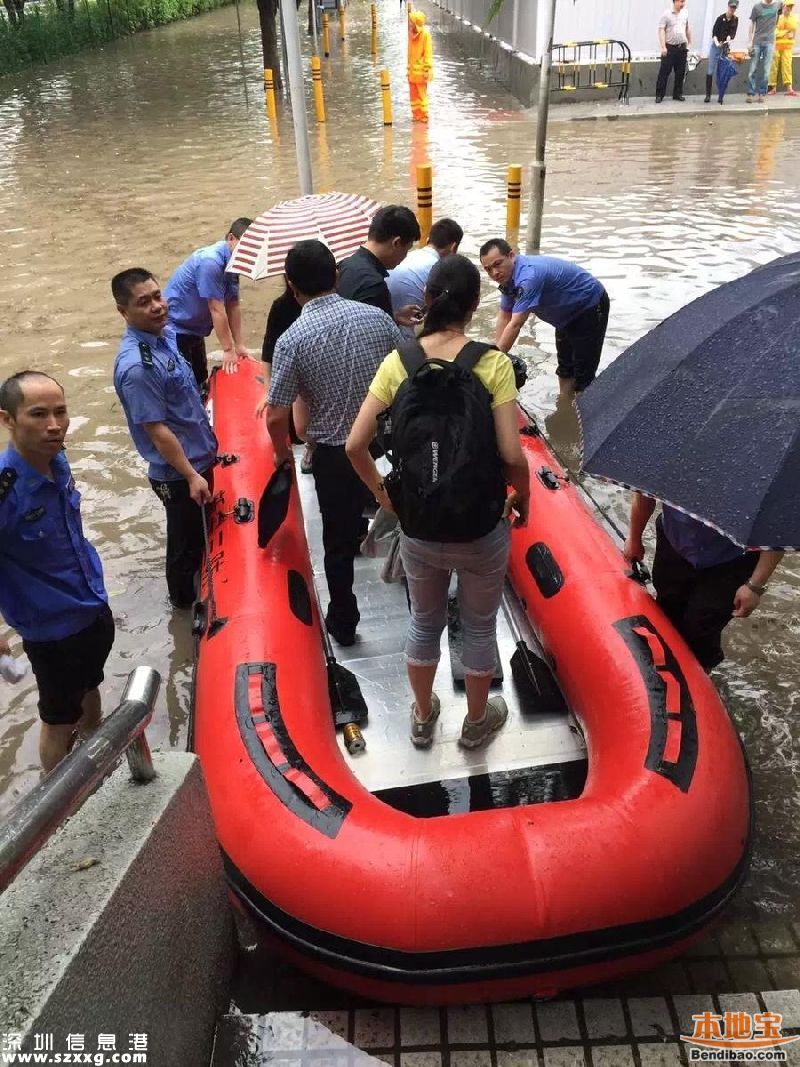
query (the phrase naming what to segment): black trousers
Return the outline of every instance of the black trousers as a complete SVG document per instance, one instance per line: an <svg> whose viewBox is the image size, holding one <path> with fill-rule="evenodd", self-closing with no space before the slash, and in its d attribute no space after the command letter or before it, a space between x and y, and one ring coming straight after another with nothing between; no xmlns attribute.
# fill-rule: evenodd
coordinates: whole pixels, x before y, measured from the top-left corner
<svg viewBox="0 0 800 1067"><path fill-rule="evenodd" d="M188 334L176 333L176 340L177 346L180 352L190 365L199 388L208 380L208 368L205 342L203 338Z"/></svg>
<svg viewBox="0 0 800 1067"><path fill-rule="evenodd" d="M557 376L564 378L574 378L576 391L580 392L594 380L601 356L608 323L610 304L608 295L605 291L597 304L583 312L565 327L556 329L556 345L558 361Z"/></svg>
<svg viewBox="0 0 800 1067"><path fill-rule="evenodd" d="M688 49L682 45L667 45L667 54L662 56L656 84L656 97L661 98L665 95L667 83L670 74L674 72L673 99L680 98L683 94L683 87L687 65Z"/></svg>
<svg viewBox="0 0 800 1067"><path fill-rule="evenodd" d="M174 607L182 609L191 608L195 598L195 576L201 566L204 544L201 508L191 499L187 481L183 479L172 481L155 481L150 479L151 486L162 502L166 512L167 534L166 559L166 579L170 601ZM211 489L213 480L213 470L208 470L202 474Z"/></svg>
<svg viewBox="0 0 800 1067"><path fill-rule="evenodd" d="M709 671L723 661L724 655L721 645L721 633L731 619L736 590L751 577L759 557L759 552L748 552L728 562L702 569L696 568L677 552L665 537L660 517L657 523L657 542L652 575L659 605L682 636L705 670Z"/></svg>
<svg viewBox="0 0 800 1067"><path fill-rule="evenodd" d="M354 561L369 523L363 516L364 508L373 497L356 473L346 455L344 445L337 446L317 444L313 454L312 468L318 502L322 518L324 565L330 600L325 620L333 633L347 633L355 629L360 619L357 601L353 591Z"/></svg>

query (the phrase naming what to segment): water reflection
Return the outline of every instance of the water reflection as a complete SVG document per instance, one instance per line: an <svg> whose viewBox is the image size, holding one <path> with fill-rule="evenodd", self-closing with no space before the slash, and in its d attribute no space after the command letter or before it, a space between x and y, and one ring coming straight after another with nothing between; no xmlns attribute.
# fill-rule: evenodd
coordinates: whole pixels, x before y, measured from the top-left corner
<svg viewBox="0 0 800 1067"><path fill-rule="evenodd" d="M271 130L263 105L263 75L255 7L244 5L242 16L251 107L245 108L233 7L145 34L0 82L0 237L4 270L0 276L0 374L34 364L64 380L74 417L68 452L85 497L85 522L102 555L120 632L107 670L107 706L120 694L127 672L138 662L150 663L168 677L150 733L154 747L184 744L191 679L188 621L169 612L163 580L163 514L135 455L109 377L122 325L110 299L109 278L125 265L143 264L165 279L191 249L221 236L234 216L255 213L298 193L290 111L282 99L277 127ZM605 284L613 301L604 363L689 299L799 245L800 223L791 191L800 186L800 124L790 119L746 115L686 120L551 124L543 248L581 262ZM434 215L451 214L467 231L463 251L474 256L482 241L505 232L506 166L531 157L532 131L524 111L473 62L464 63L434 24L437 69L430 127L411 126L405 80L405 25L394 0L380 0L380 59L375 67L370 54L369 5L351 5L345 50L331 21L331 58L322 62L328 122L315 130L309 77L307 102L317 186L368 193L379 199L414 204L415 164L430 160L434 167ZM726 635L732 658L720 673L721 686L745 737L753 766L759 822L754 874L737 906L759 912L791 911L800 879L798 772L800 661L798 656L800 568L793 558L783 567L757 615L731 624ZM0 742L0 809L36 779L36 695L29 680L18 690L0 689L5 711ZM534 373L525 394L573 465L577 448L571 412L556 408L554 331L539 323L525 335L521 349ZM246 340L258 349L274 285L242 285ZM384 129L377 68L391 71L395 125ZM492 336L497 299L484 279L486 298L476 318L475 335ZM593 491L622 526L628 509L624 493L598 485ZM523 174L523 209L530 179Z"/></svg>

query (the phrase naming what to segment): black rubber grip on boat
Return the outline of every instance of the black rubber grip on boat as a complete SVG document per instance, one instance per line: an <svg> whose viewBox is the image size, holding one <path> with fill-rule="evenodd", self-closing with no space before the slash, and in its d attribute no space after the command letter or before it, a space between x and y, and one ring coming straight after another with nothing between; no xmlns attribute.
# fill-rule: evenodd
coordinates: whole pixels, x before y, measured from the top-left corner
<svg viewBox="0 0 800 1067"><path fill-rule="evenodd" d="M327 837L335 838L352 807L352 803L339 795L318 776L304 760L293 741L283 718L278 695L276 664L269 662L238 664L235 677L235 711L242 741L254 766L268 787L289 811ZM258 707L251 706L251 681L254 676L260 677L260 702ZM273 754L272 757L257 728L265 724L271 735Z"/></svg>
<svg viewBox="0 0 800 1067"><path fill-rule="evenodd" d="M307 626L311 626L313 620L311 599L307 583L300 572L290 569L287 576L288 596L290 609L297 619Z"/></svg>
<svg viewBox="0 0 800 1067"><path fill-rule="evenodd" d="M564 576L556 560L548 546L542 542L536 542L526 552L526 563L543 597L550 598L557 594L564 585Z"/></svg>
<svg viewBox="0 0 800 1067"><path fill-rule="evenodd" d="M644 767L667 779L685 793L690 789L697 763L699 744L695 709L687 681L670 647L652 622L645 616L634 616L615 622L614 627L626 643L642 675L648 696L651 720L651 734ZM669 758L668 745L677 758ZM667 707L670 697L674 702L672 707Z"/></svg>

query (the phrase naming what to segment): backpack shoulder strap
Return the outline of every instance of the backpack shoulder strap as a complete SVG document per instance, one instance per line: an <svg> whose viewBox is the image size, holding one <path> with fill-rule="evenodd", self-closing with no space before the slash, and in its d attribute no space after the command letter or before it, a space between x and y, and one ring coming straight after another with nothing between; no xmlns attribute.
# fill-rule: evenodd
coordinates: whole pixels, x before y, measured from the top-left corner
<svg viewBox="0 0 800 1067"><path fill-rule="evenodd" d="M426 362L427 358L426 353L417 339L415 339L402 344L398 347L398 352L409 379Z"/></svg>
<svg viewBox="0 0 800 1067"><path fill-rule="evenodd" d="M468 371L473 371L478 362L486 353L495 349L495 345L483 342L472 341L468 341L458 354L454 362L463 368Z"/></svg>

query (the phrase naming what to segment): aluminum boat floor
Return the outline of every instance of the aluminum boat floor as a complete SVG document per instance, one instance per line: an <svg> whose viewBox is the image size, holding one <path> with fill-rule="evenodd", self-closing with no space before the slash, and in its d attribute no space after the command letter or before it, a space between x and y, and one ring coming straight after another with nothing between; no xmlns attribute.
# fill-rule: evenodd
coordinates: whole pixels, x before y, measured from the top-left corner
<svg viewBox="0 0 800 1067"><path fill-rule="evenodd" d="M585 773L586 749L581 732L571 714L548 714L525 709L508 664L517 645L502 609L498 617L498 643L504 674L503 684L492 691L502 693L510 710L507 723L485 746L470 751L457 744L467 706L464 690L455 686L451 677L447 631L442 636L442 655L434 686L442 705L431 748L415 749L409 738L409 720L412 695L407 677L403 650L408 621L408 609L403 584L387 584L379 577L384 560L362 557L355 560L355 588L361 617L356 644L346 649L332 641L335 658L356 675L369 710L369 722L362 728L368 750L352 757L345 750L341 730L336 733L345 758L360 782L374 794L432 783L472 782L473 792L477 782L500 773L508 782L520 777L520 770L570 764L571 778L582 780L572 794L579 793ZM295 449L297 476L316 585L324 614L328 601L323 562L321 521L312 475L299 472L299 449ZM522 634L528 644L536 650L534 635L529 631ZM524 792L513 803L527 803Z"/></svg>

